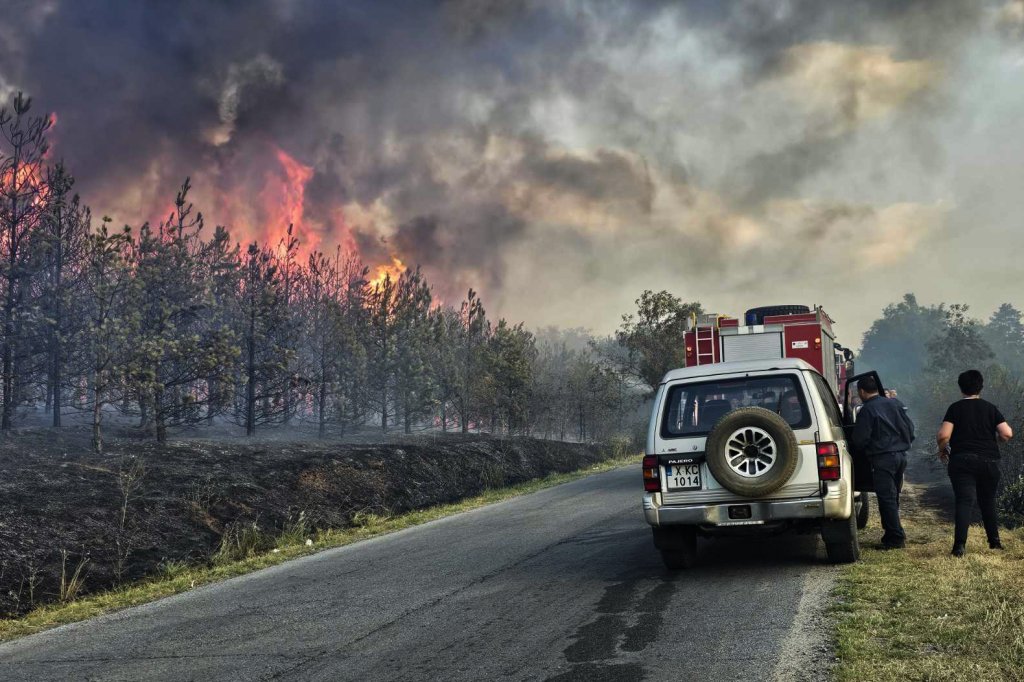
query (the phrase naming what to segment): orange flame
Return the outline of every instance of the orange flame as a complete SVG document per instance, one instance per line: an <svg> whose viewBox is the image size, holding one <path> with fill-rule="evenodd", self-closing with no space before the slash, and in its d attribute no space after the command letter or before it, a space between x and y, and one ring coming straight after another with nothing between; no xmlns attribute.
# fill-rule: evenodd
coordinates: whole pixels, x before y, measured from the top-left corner
<svg viewBox="0 0 1024 682"><path fill-rule="evenodd" d="M261 196L266 217L265 238L272 248L282 249L288 237L287 232L289 225L293 225L293 236L298 239L298 251L301 259L317 248L321 240L319 235L311 229L304 219L305 188L313 175L313 167L304 165L284 151L275 147L274 151L283 174L268 172Z"/></svg>
<svg viewBox="0 0 1024 682"><path fill-rule="evenodd" d="M20 197L31 196L31 206L41 206L47 199L48 189L45 185L42 172L44 167L40 161L35 163L21 163L17 166L17 170L11 167L5 168L0 176L0 188L5 193L10 193Z"/></svg>
<svg viewBox="0 0 1024 682"><path fill-rule="evenodd" d="M380 265L375 268L373 275L369 281L370 286L375 288L382 285L387 277L394 283L408 268L397 256L391 255L392 263Z"/></svg>

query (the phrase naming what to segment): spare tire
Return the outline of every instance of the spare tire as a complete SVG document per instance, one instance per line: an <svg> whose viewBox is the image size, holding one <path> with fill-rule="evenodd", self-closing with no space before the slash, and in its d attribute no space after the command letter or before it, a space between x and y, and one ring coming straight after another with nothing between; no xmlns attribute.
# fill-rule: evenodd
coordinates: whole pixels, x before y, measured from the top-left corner
<svg viewBox="0 0 1024 682"><path fill-rule="evenodd" d="M799 456L799 447L793 429L776 413L760 407L747 407L730 411L715 424L708 437L706 447L706 459L710 472L724 488L736 494L748 497L761 497L769 494L781 487L791 478L797 467Z"/></svg>

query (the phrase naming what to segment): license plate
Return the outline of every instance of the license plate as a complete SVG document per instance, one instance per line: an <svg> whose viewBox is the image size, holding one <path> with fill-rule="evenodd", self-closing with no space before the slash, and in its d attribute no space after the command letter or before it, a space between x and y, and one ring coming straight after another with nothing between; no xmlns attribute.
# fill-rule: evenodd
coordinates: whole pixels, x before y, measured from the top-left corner
<svg viewBox="0 0 1024 682"><path fill-rule="evenodd" d="M665 471L668 491L689 490L698 490L702 488L701 484L700 467L697 463L692 465L665 466Z"/></svg>

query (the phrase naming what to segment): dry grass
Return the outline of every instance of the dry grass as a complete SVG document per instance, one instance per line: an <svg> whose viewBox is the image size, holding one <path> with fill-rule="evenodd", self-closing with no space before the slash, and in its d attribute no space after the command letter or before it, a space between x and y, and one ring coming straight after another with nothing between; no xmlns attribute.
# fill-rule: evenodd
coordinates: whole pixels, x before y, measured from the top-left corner
<svg viewBox="0 0 1024 682"><path fill-rule="evenodd" d="M59 600L64 603L70 602L76 599L82 588L84 579L83 571L90 560L85 556L80 557L70 576L68 573L68 564L69 552L66 550L61 550L62 560L62 565L59 595Z"/></svg>
<svg viewBox="0 0 1024 682"><path fill-rule="evenodd" d="M862 562L849 567L841 577L838 611L838 679L860 682L867 680L914 680L969 681L1024 680L1024 532L1003 530L1004 552L989 551L983 529L972 526L966 558L951 558L952 524L916 504L916 492L911 488L903 517L909 544L903 553L865 549ZM861 541L871 546L880 541L881 533L876 514Z"/></svg>
<svg viewBox="0 0 1024 682"><path fill-rule="evenodd" d="M179 562L170 562L162 566L161 574L136 583L61 604L44 606L16 619L0 619L0 641L17 638L64 624L92 618L106 613L149 602L203 585L248 573L316 552L404 529L440 518L571 481L592 474L627 465L639 465L639 456L616 452L616 456L600 463L571 473L555 474L511 487L489 490L478 496L455 503L432 507L396 516L383 516L375 514L359 514L350 528L321 531L309 537L304 517L298 518L275 539L261 538L260 547L274 547L265 551L257 551L249 538L239 540L237 536L230 541L231 549L219 553L215 560L208 565L192 566Z"/></svg>

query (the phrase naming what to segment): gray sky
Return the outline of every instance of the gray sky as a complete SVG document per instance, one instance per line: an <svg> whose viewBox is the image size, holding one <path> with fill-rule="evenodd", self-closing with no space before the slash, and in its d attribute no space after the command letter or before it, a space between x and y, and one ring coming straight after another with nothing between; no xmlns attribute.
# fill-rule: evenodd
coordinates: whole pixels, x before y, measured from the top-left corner
<svg viewBox="0 0 1024 682"><path fill-rule="evenodd" d="M1024 305L1018 261L1024 237L1019 218L1024 188L1024 5L1020 2L659 2L483 0L330 3L307 1L120 3L92 0L0 0L0 95L22 87L59 117L53 140L95 211L135 224L162 214L186 173L193 177L196 201L211 223L226 224L238 238L272 238L292 219L308 247L358 249L369 264L421 264L441 297L454 303L470 285L482 293L488 312L539 326L552 324L609 333L643 289L663 289L723 313L771 303L822 304L837 320L840 339L853 346L884 305L913 290L922 302L966 302L982 317L1004 300Z"/></svg>

